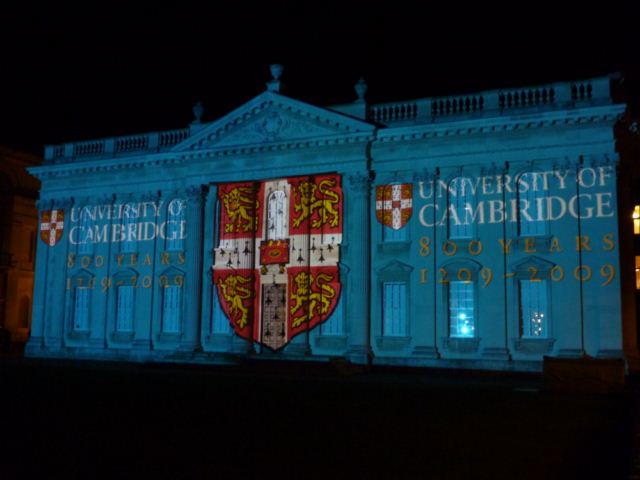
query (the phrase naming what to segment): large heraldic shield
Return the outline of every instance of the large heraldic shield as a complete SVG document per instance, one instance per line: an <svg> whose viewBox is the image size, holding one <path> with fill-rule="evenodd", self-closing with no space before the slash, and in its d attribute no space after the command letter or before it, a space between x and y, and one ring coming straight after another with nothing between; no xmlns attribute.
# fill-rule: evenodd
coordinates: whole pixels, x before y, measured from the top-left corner
<svg viewBox="0 0 640 480"><path fill-rule="evenodd" d="M64 211L61 209L56 209L52 210L46 210L41 212L40 233L40 237L43 242L49 246L54 246L61 240L64 229Z"/></svg>
<svg viewBox="0 0 640 480"><path fill-rule="evenodd" d="M283 348L297 335L308 331L329 319L337 305L341 290L338 264L343 227L343 195L340 175L330 174L265 181L221 184L218 189L219 243L215 250L213 276L221 308L238 336L276 350Z"/></svg>
<svg viewBox="0 0 640 480"><path fill-rule="evenodd" d="M386 226L395 230L399 230L406 225L412 214L412 184L391 184L389 185L381 185L376 187L376 217L379 222Z"/></svg>

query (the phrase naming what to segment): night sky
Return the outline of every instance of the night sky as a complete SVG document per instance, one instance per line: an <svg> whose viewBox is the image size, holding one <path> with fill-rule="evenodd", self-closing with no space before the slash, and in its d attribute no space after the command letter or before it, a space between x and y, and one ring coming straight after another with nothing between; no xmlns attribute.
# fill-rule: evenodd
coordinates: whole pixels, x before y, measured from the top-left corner
<svg viewBox="0 0 640 480"><path fill-rule="evenodd" d="M194 119L190 109L198 99L205 105L204 121L218 118L264 90L270 63L283 63L285 94L320 106L354 101L353 86L362 74L369 86L369 102L391 101L592 77L620 71L636 99L640 58L640 16L633 2L601 2L599 9L586 2L513 2L493 6L479 1L474 8L459 2L402 2L309 2L274 0L256 4L244 2L209 2L208 7L163 6L162 2L131 4L112 2L87 2L81 7L62 6L56 1L47 6L0 6L0 73L0 144L42 154L43 145L185 127Z"/></svg>

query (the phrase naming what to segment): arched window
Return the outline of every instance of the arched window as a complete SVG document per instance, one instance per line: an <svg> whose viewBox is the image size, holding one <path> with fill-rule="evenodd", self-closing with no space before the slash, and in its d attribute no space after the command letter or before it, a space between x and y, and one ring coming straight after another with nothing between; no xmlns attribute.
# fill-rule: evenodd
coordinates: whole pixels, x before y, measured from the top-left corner
<svg viewBox="0 0 640 480"><path fill-rule="evenodd" d="M184 250L185 213L186 207L186 201L182 199L173 199L167 206L166 243L166 249L169 251L179 251Z"/></svg>
<svg viewBox="0 0 640 480"><path fill-rule="evenodd" d="M474 231L474 210L475 204L471 179L466 177L456 177L450 182L448 190L448 216L449 238L456 239L469 239L473 237Z"/></svg>
<svg viewBox="0 0 640 480"><path fill-rule="evenodd" d="M267 229L266 236L268 240L279 240L287 238L287 212L288 214L286 193L282 190L275 190L268 196Z"/></svg>
<svg viewBox="0 0 640 480"><path fill-rule="evenodd" d="M534 172L528 172L520 175L518 179L518 222L519 234L522 236L531 236L544 235L546 232L545 209L545 195L542 183L542 179L538 173Z"/></svg>

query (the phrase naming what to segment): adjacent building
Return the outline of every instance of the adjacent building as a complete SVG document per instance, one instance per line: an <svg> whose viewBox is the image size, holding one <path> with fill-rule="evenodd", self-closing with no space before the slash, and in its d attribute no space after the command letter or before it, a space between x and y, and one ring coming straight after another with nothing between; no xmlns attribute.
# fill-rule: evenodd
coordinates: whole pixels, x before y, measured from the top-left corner
<svg viewBox="0 0 640 480"><path fill-rule="evenodd" d="M202 106L194 107L195 120L187 129L47 146L43 165L29 170L42 182L32 331L26 353L33 356L199 362L233 362L245 357L319 360L343 357L356 363L509 370L541 370L543 356L625 358L631 366L638 352L634 295L621 293L633 285L633 259L622 254L620 235L630 230L633 206L619 201L620 165L614 128L625 112L625 104L612 102L609 77L580 81L373 105L365 101L366 84L358 82L355 103L321 108L290 98L280 92L280 69L275 65L266 91L218 120L202 123Z"/></svg>
<svg viewBox="0 0 640 480"><path fill-rule="evenodd" d="M0 147L0 217L2 224L0 231L0 327L6 328L14 341L23 342L29 338L33 292L35 258L38 221L38 213L35 205L39 187L39 182L27 173L26 169L40 164L42 160L35 156L6 147Z"/></svg>

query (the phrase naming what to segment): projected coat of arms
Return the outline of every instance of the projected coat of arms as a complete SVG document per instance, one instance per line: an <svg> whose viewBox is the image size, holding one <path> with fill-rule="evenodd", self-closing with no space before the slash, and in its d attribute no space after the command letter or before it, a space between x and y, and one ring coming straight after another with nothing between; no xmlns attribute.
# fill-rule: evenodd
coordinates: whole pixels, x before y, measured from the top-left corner
<svg viewBox="0 0 640 480"><path fill-rule="evenodd" d="M41 212L40 233L40 237L43 242L49 246L55 246L62 238L64 227L64 211L60 209L55 210L47 210Z"/></svg>
<svg viewBox="0 0 640 480"><path fill-rule="evenodd" d="M297 335L312 329L328 319L336 307L341 290L338 266L342 236L343 197L340 175L318 175L257 182L246 182L222 184L218 187L219 213L219 244L215 250L214 279L221 307L237 335L275 350L283 348Z"/></svg>
<svg viewBox="0 0 640 480"><path fill-rule="evenodd" d="M386 226L395 230L399 230L406 225L412 214L412 184L392 184L388 185L376 186L376 217L379 222Z"/></svg>

